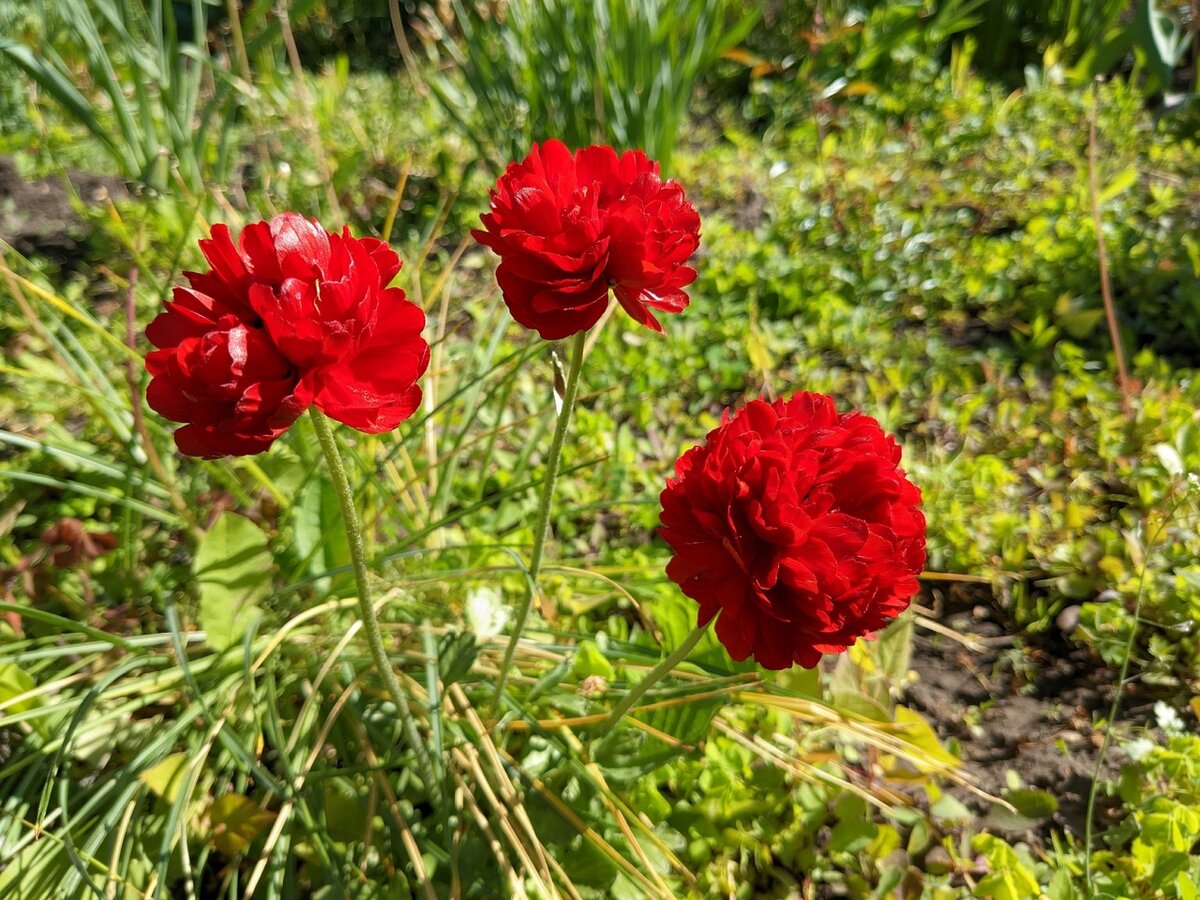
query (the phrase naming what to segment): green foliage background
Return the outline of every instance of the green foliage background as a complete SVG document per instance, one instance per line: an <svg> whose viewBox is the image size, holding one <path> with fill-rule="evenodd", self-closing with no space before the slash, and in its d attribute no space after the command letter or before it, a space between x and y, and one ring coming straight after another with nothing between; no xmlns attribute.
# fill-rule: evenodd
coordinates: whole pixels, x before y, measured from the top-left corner
<svg viewBox="0 0 1200 900"><path fill-rule="evenodd" d="M294 70L269 3L243 4L245 54L218 8L207 55L195 54L164 80L134 82L155 67L143 29L124 42L102 25L92 54L63 54L53 70L88 102L93 123L17 76L9 53L0 150L28 177L112 171L144 186L111 205L75 198L89 232L81 266L65 268L4 249L0 287L0 896L43 897L87 884L116 895L390 896L512 893L544 887L538 853L565 870L545 880L578 896L1195 897L1200 868L1190 851L1200 814L1193 739L1200 616L1200 156L1197 105L1169 67L1164 76L1140 41L1132 7L1071 30L1076 3L1031 24L1015 3L658 4L669 22L763 23L694 30L697 59L632 70L584 45L558 71L539 68L558 4L528 5L526 23L540 30L525 59L495 51L529 29L476 35L464 28L501 26L486 5L460 10L441 31L416 27L436 10L402 8L414 49L461 70L420 61L414 75L336 55L320 63L337 10L293 8L289 23L311 69ZM1108 723L1104 708L1093 715L1119 766L1100 783L1094 836L1056 815L1057 800L1010 773L1002 797L980 800L962 789L955 744L905 705L915 627L911 618L824 672L765 677L706 640L641 718L653 730L626 728L596 741L586 725L687 633L695 615L663 578L656 497L677 455L717 423L724 408L761 393L828 392L878 418L902 443L930 522L930 570L974 584L1015 639L1001 666L1036 680L1032 651L1046 641L1082 654L1113 682L1126 662L1144 696L1163 705ZM425 727L465 805L461 831L446 830L414 772L355 631L347 548L307 421L257 460L198 463L175 457L167 424L143 409L138 335L181 273L203 264L194 245L209 221L248 221L287 208L391 239L407 262L400 283L428 312L434 346L427 407L395 435L341 435L369 531L395 665L430 702ZM493 261L466 234L484 208L493 165L516 152L563 102L613 64L630 106L624 132L612 115L579 121L576 137L673 146L671 167L705 218L692 305L657 338L615 316L593 337L556 506L553 563L505 712L514 730L499 749L480 722L487 709L501 640L493 634L524 589L523 560L554 409L552 350L510 325L492 278ZM1095 115L1100 204L1123 340L1136 388L1127 414L1103 317L1088 184L1088 121ZM51 569L39 538L67 516L116 538L117 548L84 566ZM1096 40L1124 40L1113 78L1092 92ZM213 114L208 132L172 128L188 90ZM38 48L42 22L0 1L22 47ZM130 116L93 73L110 61ZM78 0L70 8L103 23L114 5ZM127 348L124 303L134 304L134 349ZM1183 89L1169 115L1158 108L1162 92ZM504 67L505 81L487 82L480 64ZM669 99L650 96L655 83L678 89Z"/></svg>

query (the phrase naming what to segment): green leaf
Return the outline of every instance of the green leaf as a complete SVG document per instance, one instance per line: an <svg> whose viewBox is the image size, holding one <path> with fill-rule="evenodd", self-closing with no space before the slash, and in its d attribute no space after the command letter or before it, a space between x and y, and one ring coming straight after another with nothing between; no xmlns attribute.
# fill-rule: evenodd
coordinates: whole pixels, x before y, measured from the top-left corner
<svg viewBox="0 0 1200 900"><path fill-rule="evenodd" d="M366 826L367 805L364 798L356 788L354 782L347 778L332 778L327 780L323 786L323 798L326 826L330 836L333 840L346 843L363 840L367 831Z"/></svg>
<svg viewBox="0 0 1200 900"><path fill-rule="evenodd" d="M599 676L611 681L615 675L614 667L607 659L594 641L586 640L580 643L575 654L572 666L573 673L580 679L590 676Z"/></svg>
<svg viewBox="0 0 1200 900"><path fill-rule="evenodd" d="M987 834L979 834L972 841L973 848L986 856L990 872L978 881L972 893L973 896L993 900L1028 900L1040 896L1040 888L1037 880L1021 861L1015 850L1000 838Z"/></svg>
<svg viewBox="0 0 1200 900"><path fill-rule="evenodd" d="M448 686L463 679L470 671L479 653L475 635L470 632L451 632L443 635L438 644L438 667L440 679L444 685Z"/></svg>
<svg viewBox="0 0 1200 900"><path fill-rule="evenodd" d="M647 816L656 823L666 819L671 814L672 806L663 795L662 791L653 776L645 776L637 781L629 792L629 801L632 807L642 814Z"/></svg>
<svg viewBox="0 0 1200 900"><path fill-rule="evenodd" d="M1152 800L1147 811L1140 816L1140 834L1133 842L1131 849L1133 856L1148 865L1153 865L1166 851L1188 851L1195 842L1195 836L1200 830L1200 812L1185 804L1160 796Z"/></svg>
<svg viewBox="0 0 1200 900"><path fill-rule="evenodd" d="M33 709L40 705L39 698L29 698L16 703L9 704L11 700L32 690L36 687L36 682L32 677L14 664L8 663L0 663L0 714L20 713Z"/></svg>
<svg viewBox="0 0 1200 900"><path fill-rule="evenodd" d="M932 839L932 832L929 824L924 817L916 820L912 825L906 845L906 851L910 856L922 853L929 845Z"/></svg>
<svg viewBox="0 0 1200 900"><path fill-rule="evenodd" d="M1002 798L1014 806L1020 815L1032 819L1039 819L1047 817L1055 813L1058 809L1058 800L1048 792L1042 790L1021 788L1005 791Z"/></svg>
<svg viewBox="0 0 1200 900"><path fill-rule="evenodd" d="M200 590L199 623L206 633L209 646L221 651L240 642L249 627L260 614L255 602L263 596L270 584L272 557L268 550L266 535L250 520L232 513L224 513L201 540L193 564Z"/></svg>
<svg viewBox="0 0 1200 900"><path fill-rule="evenodd" d="M1046 888L1046 897L1050 900L1075 900L1079 896L1071 882L1071 874L1066 868L1060 868L1051 879Z"/></svg>
<svg viewBox="0 0 1200 900"><path fill-rule="evenodd" d="M1169 85L1173 69L1179 62L1188 45L1188 35L1160 5L1156 0L1140 0L1136 4L1132 24L1136 46L1158 84Z"/></svg>
<svg viewBox="0 0 1200 900"><path fill-rule="evenodd" d="M665 761L684 752L685 748L697 746L710 732L712 720L724 705L720 698L710 698L702 700L692 700L654 710L641 716L646 723L657 730L677 740L683 746L677 746L649 736L642 749L647 758L657 757Z"/></svg>
<svg viewBox="0 0 1200 900"><path fill-rule="evenodd" d="M1172 476L1180 476L1185 472L1186 468L1182 459L1175 447L1165 443L1158 443L1152 448L1164 469Z"/></svg>
<svg viewBox="0 0 1200 900"><path fill-rule="evenodd" d="M1192 860L1191 854L1183 851L1171 851L1163 854L1156 859L1148 887L1156 891L1164 890L1177 880L1178 876L1185 876Z"/></svg>
<svg viewBox="0 0 1200 900"><path fill-rule="evenodd" d="M321 575L350 562L349 544L342 526L338 501L330 480L322 475L311 477L299 492L290 510L293 528L293 537L296 554L301 560L308 560L308 572L313 575ZM316 581L316 590L328 593L334 585L334 579L326 575ZM284 470L283 482L290 480L291 474ZM344 580L351 581L348 574Z"/></svg>
<svg viewBox="0 0 1200 900"><path fill-rule="evenodd" d="M933 728L925 718L915 711L903 706L897 706L894 712L894 717L897 728L897 733L916 748L924 752L929 760L944 766L958 766L960 761L943 746ZM926 767L922 759L910 757L911 761L919 767Z"/></svg>
<svg viewBox="0 0 1200 900"><path fill-rule="evenodd" d="M914 627L914 616L909 610L899 616L881 633L873 645L874 656L878 666L886 680L893 686L897 688L905 683L909 668Z"/></svg>
<svg viewBox="0 0 1200 900"><path fill-rule="evenodd" d="M868 819L855 820L851 819L845 819L834 826L830 835L828 848L831 853L857 853L867 847L875 836L878 827Z"/></svg>
<svg viewBox="0 0 1200 900"><path fill-rule="evenodd" d="M1105 204L1131 188L1137 183L1138 172L1136 166L1130 166L1113 177L1100 193L1099 200L1100 204Z"/></svg>
<svg viewBox="0 0 1200 900"><path fill-rule="evenodd" d="M999 830L1017 832L1023 832L1037 826L1037 819L1024 816L1018 812L1014 812L1007 807L999 804L992 804L987 814L982 820L982 827L992 830Z"/></svg>
<svg viewBox="0 0 1200 900"><path fill-rule="evenodd" d="M189 753L181 752L168 755L154 766L139 773L138 777L155 795L168 804L174 804L184 783L190 759Z"/></svg>
<svg viewBox="0 0 1200 900"><path fill-rule="evenodd" d="M14 664L8 663L0 663L0 716L22 713L42 707L42 699L38 697L28 698L15 703L10 703L13 699L29 692L37 686L34 678ZM43 714L32 719L29 724L37 734L44 738L51 737L52 722Z"/></svg>
<svg viewBox="0 0 1200 900"><path fill-rule="evenodd" d="M276 818L272 811L261 809L253 800L238 794L227 794L213 800L208 812L211 843L225 857L232 857L243 853L250 844Z"/></svg>
<svg viewBox="0 0 1200 900"><path fill-rule="evenodd" d="M960 822L969 820L973 818L972 812L960 801L952 795L944 794L930 806L930 815L936 820L943 822Z"/></svg>

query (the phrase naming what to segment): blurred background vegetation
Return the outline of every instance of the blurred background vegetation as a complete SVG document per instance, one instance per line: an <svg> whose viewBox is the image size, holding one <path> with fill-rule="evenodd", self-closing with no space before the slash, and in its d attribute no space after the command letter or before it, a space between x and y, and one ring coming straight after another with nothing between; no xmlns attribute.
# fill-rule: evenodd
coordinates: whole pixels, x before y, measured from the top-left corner
<svg viewBox="0 0 1200 900"><path fill-rule="evenodd" d="M492 896L497 889L534 896L1195 897L1200 885L1200 739L1195 737L1200 653L1200 421L1200 106L1196 98L1200 19L1195 0L875 0L437 0L0 3L0 896ZM424 411L393 436L347 436L397 665L430 708L421 717L458 805L454 824L435 815L356 640L334 498L304 423L263 458L197 463L175 457L168 425L142 408L141 332L185 270L202 265L194 242L215 220L237 225L289 209L393 241L406 263L400 283L428 312L434 353ZM877 417L900 441L930 518L930 569L914 615L823 671L765 676L704 642L637 728L594 742L587 725L687 631L692 608L663 581L656 497L675 457L745 397L822 390ZM506 702L507 738L482 727L506 609L524 590L521 565L554 408L550 351L509 324L485 254L469 238L496 174L538 138L646 147L686 186L705 219L692 305L661 338L609 321L592 338L553 531L556 543L539 617ZM1116 311L1116 342L1105 318L1104 280ZM213 562L232 555L239 570L215 577Z"/></svg>

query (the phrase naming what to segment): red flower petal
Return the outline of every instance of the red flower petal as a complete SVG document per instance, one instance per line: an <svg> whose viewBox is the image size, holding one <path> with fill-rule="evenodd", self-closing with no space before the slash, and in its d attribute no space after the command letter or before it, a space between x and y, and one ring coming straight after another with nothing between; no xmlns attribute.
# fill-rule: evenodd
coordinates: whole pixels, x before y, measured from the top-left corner
<svg viewBox="0 0 1200 900"><path fill-rule="evenodd" d="M700 219L676 183L659 179L658 165L639 150L619 155L609 146L590 146L572 153L561 141L551 140L533 147L523 162L510 164L491 192L490 211L480 217L485 229L471 232L475 238L502 258L496 275L510 312L520 324L538 331L545 339L557 339L591 328L607 308L609 287L615 288L619 302L636 322L659 332L663 329L649 308L677 314L689 304L683 288L695 279L695 270L683 264L698 248Z"/></svg>
<svg viewBox="0 0 1200 900"><path fill-rule="evenodd" d="M165 417L186 424L175 435L181 452L205 457L261 453L313 403L348 424L374 433L396 427L419 406L420 390L415 384L428 364L428 346L421 336L425 315L398 290L387 286L401 268L397 255L382 241L331 234L314 222L290 212L246 227L235 244L226 226L218 225L200 246L212 269L204 273L188 273L191 288L176 287L172 301L147 329L147 337L158 349L146 357L152 379L147 394L148 404Z"/></svg>
<svg viewBox="0 0 1200 900"><path fill-rule="evenodd" d="M699 624L716 617L716 634L735 660L754 657L763 667L816 666L822 653L839 652L876 631L908 606L925 560L925 520L919 508L921 494L898 467L898 448L872 418L856 413L838 414L831 397L800 392L787 401L752 401L733 414L728 411L703 444L682 455L663 493L660 535L675 552L665 571L684 593L700 603Z"/></svg>

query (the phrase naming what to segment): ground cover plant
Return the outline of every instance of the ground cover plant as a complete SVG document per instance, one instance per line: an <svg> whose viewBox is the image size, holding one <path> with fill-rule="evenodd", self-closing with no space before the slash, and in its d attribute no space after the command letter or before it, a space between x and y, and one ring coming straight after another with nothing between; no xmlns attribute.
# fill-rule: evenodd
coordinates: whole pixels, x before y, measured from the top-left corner
<svg viewBox="0 0 1200 900"><path fill-rule="evenodd" d="M1040 18L1007 1L754 4L655 0L426 5L170 4L74 0L37 11L0 2L0 116L0 897L1194 897L1200 883L1197 751L1200 473L1200 172L1193 64L1199 20L1189 3L1049 4Z"/></svg>

